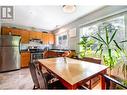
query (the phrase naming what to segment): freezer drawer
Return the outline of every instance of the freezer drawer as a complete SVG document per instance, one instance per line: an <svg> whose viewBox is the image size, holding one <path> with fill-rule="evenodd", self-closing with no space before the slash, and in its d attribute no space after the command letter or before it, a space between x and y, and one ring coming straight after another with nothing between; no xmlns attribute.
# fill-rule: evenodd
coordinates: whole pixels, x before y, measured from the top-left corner
<svg viewBox="0 0 127 95"><path fill-rule="evenodd" d="M18 69L20 69L21 65L20 67L20 58L19 47L0 47L0 72L13 70Z"/></svg>

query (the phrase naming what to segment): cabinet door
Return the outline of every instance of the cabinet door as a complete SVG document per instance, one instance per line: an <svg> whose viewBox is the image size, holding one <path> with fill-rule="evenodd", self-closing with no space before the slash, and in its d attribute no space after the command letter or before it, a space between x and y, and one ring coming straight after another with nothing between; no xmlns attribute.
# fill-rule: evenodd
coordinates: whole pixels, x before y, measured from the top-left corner
<svg viewBox="0 0 127 95"><path fill-rule="evenodd" d="M48 34L49 38L48 36L49 40L49 44L54 44L55 42L55 38L54 34L50 33Z"/></svg>
<svg viewBox="0 0 127 95"><path fill-rule="evenodd" d="M21 30L20 29L10 28L6 27L2 27L2 35L10 35L8 34L15 35L19 35L17 36L21 35L20 32Z"/></svg>
<svg viewBox="0 0 127 95"><path fill-rule="evenodd" d="M30 60L30 52L25 52L21 53L21 67L28 67Z"/></svg>
<svg viewBox="0 0 127 95"><path fill-rule="evenodd" d="M22 30L21 33L21 43L28 43L29 41L29 31Z"/></svg>
<svg viewBox="0 0 127 95"><path fill-rule="evenodd" d="M21 31L23 30L12 28L11 29L11 35L17 36L21 36Z"/></svg>
<svg viewBox="0 0 127 95"><path fill-rule="evenodd" d="M34 32L37 34L35 34L37 39L42 39L42 32Z"/></svg>
<svg viewBox="0 0 127 95"><path fill-rule="evenodd" d="M31 30L29 34L30 38L30 39L34 38L33 30L32 32Z"/></svg>
<svg viewBox="0 0 127 95"><path fill-rule="evenodd" d="M42 33L42 40L44 44L48 44L49 42L49 38L48 33Z"/></svg>
<svg viewBox="0 0 127 95"><path fill-rule="evenodd" d="M34 39L32 38L37 39L42 39L42 32L32 31L30 31L29 35L30 33L30 39Z"/></svg>
<svg viewBox="0 0 127 95"><path fill-rule="evenodd" d="M2 28L1 34L4 35L9 35L9 32L11 32L11 28L3 27Z"/></svg>

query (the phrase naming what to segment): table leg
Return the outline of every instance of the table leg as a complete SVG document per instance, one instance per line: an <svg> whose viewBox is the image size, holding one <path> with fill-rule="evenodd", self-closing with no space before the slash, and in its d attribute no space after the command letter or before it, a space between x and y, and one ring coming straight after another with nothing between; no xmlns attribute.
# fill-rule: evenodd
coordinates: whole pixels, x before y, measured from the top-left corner
<svg viewBox="0 0 127 95"><path fill-rule="evenodd" d="M69 90L74 90L78 88L75 86L71 86L70 88L69 86Z"/></svg>
<svg viewBox="0 0 127 95"><path fill-rule="evenodd" d="M105 78L101 75L100 75L101 87L102 90L105 90L106 88ZM106 70L101 73L106 74Z"/></svg>

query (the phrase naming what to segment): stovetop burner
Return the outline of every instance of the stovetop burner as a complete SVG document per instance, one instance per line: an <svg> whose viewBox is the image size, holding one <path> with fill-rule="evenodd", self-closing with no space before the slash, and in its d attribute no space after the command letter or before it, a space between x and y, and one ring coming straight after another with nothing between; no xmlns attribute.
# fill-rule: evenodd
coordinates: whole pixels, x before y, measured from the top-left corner
<svg viewBox="0 0 127 95"><path fill-rule="evenodd" d="M30 52L33 53L40 53L44 51L44 49L42 47L38 46L30 46L28 47Z"/></svg>
<svg viewBox="0 0 127 95"><path fill-rule="evenodd" d="M30 53L40 53L44 51L43 49L29 49Z"/></svg>

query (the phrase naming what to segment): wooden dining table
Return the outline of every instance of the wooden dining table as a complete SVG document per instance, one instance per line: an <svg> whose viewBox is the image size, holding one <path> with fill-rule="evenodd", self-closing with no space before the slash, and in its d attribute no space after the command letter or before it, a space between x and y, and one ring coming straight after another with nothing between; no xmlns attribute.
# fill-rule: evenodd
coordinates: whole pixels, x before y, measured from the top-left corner
<svg viewBox="0 0 127 95"><path fill-rule="evenodd" d="M53 73L63 84L66 88L71 89L76 89L80 86L83 85L83 84L96 76L100 75L101 86L101 89L105 89L105 80L101 75L102 74L106 74L107 66L93 63L85 61L83 61L75 59L64 57L56 57L58 58L53 58L41 59L37 60L41 63L41 65L44 67L49 71Z"/></svg>

